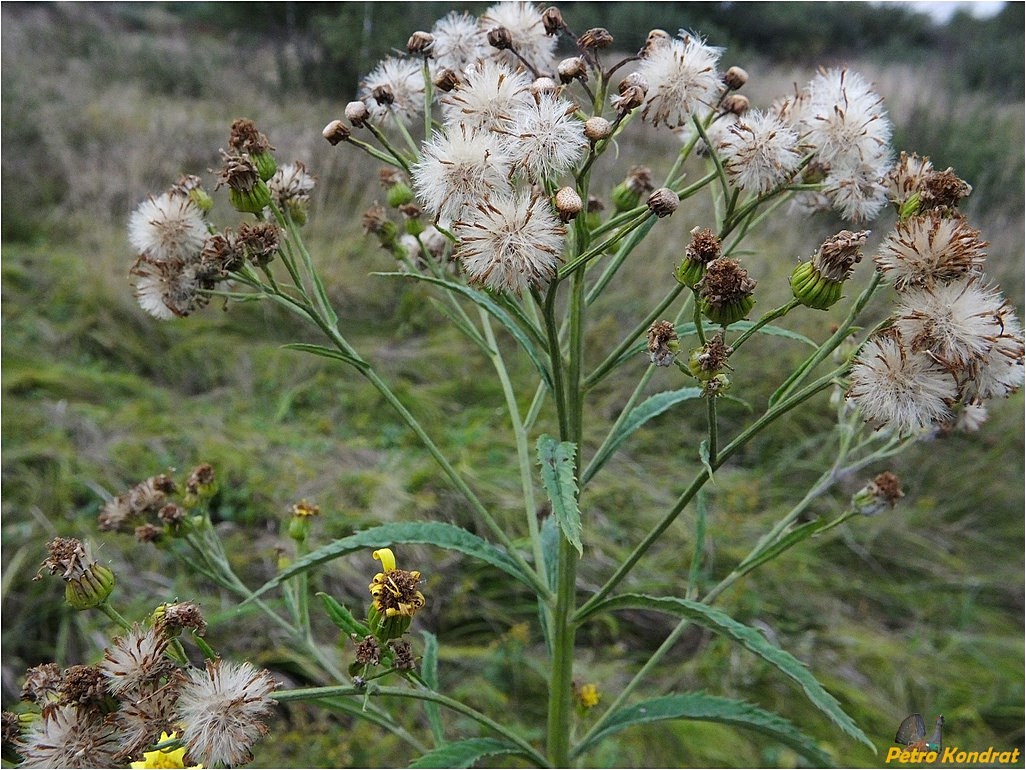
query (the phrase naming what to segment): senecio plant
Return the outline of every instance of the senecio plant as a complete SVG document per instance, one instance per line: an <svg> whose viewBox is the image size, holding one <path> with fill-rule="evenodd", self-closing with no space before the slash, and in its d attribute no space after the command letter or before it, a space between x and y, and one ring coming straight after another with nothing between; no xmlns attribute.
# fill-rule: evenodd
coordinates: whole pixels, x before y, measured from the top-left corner
<svg viewBox="0 0 1026 770"><path fill-rule="evenodd" d="M832 762L820 747L785 718L743 701L704 693L653 694L655 672L687 627L695 624L725 636L779 669L831 722L854 740L874 745L805 666L762 634L713 606L718 595L757 566L847 520L891 508L902 495L899 479L879 465L917 440L980 427L988 398L1007 396L1023 384L1023 332L1014 311L983 274L988 245L958 209L971 186L916 154L895 154L883 101L857 72L822 70L802 89L755 110L741 92L748 74L736 65L721 71L721 51L690 32L652 31L638 54L616 58L611 33L598 27L574 34L557 8L502 1L477 18L455 11L409 39L407 56L390 56L366 77L360 95L322 133L340 151L363 151L382 163L386 202L363 214L363 225L395 259L382 279L417 282L440 298L439 308L493 366L505 400L522 493L523 526L505 525L368 360L351 344L302 235L315 179L301 163L278 164L271 143L249 119L234 122L217 184L244 219L225 228L210 221L211 197L192 175L139 205L129 221L129 239L138 256L129 273L141 308L162 321L185 317L207 305L266 300L293 312L323 334L323 343L288 346L332 360L367 379L416 435L487 538L439 520L386 523L316 547L308 541L315 504L297 503L284 527L296 545L272 580L253 590L237 576L208 514L215 469L201 465L185 481L157 475L104 503L99 528L127 532L171 550L192 570L264 613L309 653L319 686L284 690L267 671L223 660L202 640L203 619L196 604L163 605L147 621L128 623L109 604L115 576L78 540L55 540L45 567L65 580L71 605L103 609L123 628L98 665L30 670L24 694L37 708L4 716L4 740L26 767L234 765L246 762L275 703L306 700L365 719L411 745L419 767L467 767L483 756L507 754L543 768L585 764L595 746L633 725L671 719L712 720L770 735L818 766ZM439 691L439 639L411 623L432 597L421 592L423 571L400 568L393 546L427 544L484 562L536 596L548 685L547 724L530 732ZM834 459L804 497L714 586L698 581L708 533L703 488L755 435L813 399L834 395L837 423L822 444ZM699 409L708 431L693 454L681 453L672 503L596 588L578 583L578 564L591 552L589 486L634 431L668 410ZM851 285L870 231L841 229L803 260L781 253L778 272L758 282L789 282L791 298L757 314L758 285L741 258L746 241L770 215L802 217L827 208L858 229L890 207L898 216L871 256L876 268L863 286ZM666 295L652 306L622 308L634 325L619 339L584 343L597 297L644 258L645 237L682 217L681 205L711 195L715 213L695 226L666 274ZM680 622L614 693L575 672L576 632L588 620L627 609L664 612ZM750 403L751 422L725 436L718 413L726 399L748 400L731 385L755 341L769 333L812 350L798 367L783 373L767 403ZM691 506L694 510L693 552L673 595L640 595L621 588L664 533ZM680 149L661 170L633 166L613 189L595 189L592 171L617 164L618 140L638 121L680 134ZM333 597L310 590L316 567L354 553L369 569L365 597ZM627 370L637 383L609 425L588 398L613 373ZM839 518L802 521L812 502L842 481L860 481L865 483ZM781 324L804 313L828 320L829 337L815 342ZM339 627L344 646L312 638L311 614L322 610ZM506 360L523 356L535 381L519 392ZM408 701L421 701L423 730L392 710ZM865 318L872 297L885 296L892 310ZM585 433L605 436L595 449L584 444ZM207 660L191 664L185 642ZM459 716L459 733L444 715Z"/></svg>

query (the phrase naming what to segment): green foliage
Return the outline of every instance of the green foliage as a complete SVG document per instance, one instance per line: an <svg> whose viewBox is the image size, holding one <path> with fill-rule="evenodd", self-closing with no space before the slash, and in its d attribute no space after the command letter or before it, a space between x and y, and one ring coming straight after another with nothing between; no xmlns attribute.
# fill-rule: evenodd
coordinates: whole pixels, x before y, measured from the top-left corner
<svg viewBox="0 0 1026 770"><path fill-rule="evenodd" d="M212 511L237 567L255 586L272 578L282 511L300 495L331 502L333 512L315 525L315 547L396 518L445 519L473 531L470 514L372 389L333 362L279 349L303 333L284 313L264 307L210 313L182 324L154 325L135 308L124 284L124 216L137 199L186 168L206 168L232 109L271 109L249 93L224 86L223 22L233 30L230 60L273 100L282 99L316 140L316 116L348 99L360 71L441 13L434 5L366 4L182 4L149 11L123 4L106 19L121 36L115 43L87 16L66 24L67 6L46 6L48 23L29 71L27 49L5 45L3 197L3 465L4 661L14 671L52 658L63 664L96 660L92 639L109 631L104 620L67 612L52 582L31 580L50 536L91 534L102 499L159 470L210 460L223 485ZM943 711L962 742L1022 745L1022 399L998 406L980 435L917 447L894 468L915 482L903 507L876 519L853 522L763 565L722 598L721 609L801 658L874 741L886 740L908 710ZM420 288L367 275L391 260L334 222L315 236L357 348L373 352L494 505L507 517L517 486L508 471L510 458L493 441L502 396L478 351L439 325ZM437 559L425 573L431 626L442 640L437 669L440 689L486 710L494 709L536 741L546 683L530 662L545 655L545 639L512 630L537 619L537 606L524 587L510 593L510 570L457 557ZM582 583L600 583L666 503L659 487L684 483L684 452L704 417L686 408L655 410L679 379L660 378L619 433L589 491L586 539L609 560L582 566ZM818 468L820 448L806 438L833 415L820 403L767 433L718 473L710 497L700 581L711 585L746 552ZM973 183L992 226L1011 218L1008 270L1021 277L1022 122L982 99L968 116L944 96L924 97L916 112L898 125L899 144L927 153ZM653 688L695 690L714 682L723 693L787 715L829 753L853 765L872 766L880 760L836 735L768 662L697 631L683 637L652 681ZM239 612L205 581L173 574L169 557L120 535L102 535L102 550L123 580L117 595L140 617L160 598L201 595L216 648L304 677L288 647L249 609ZM599 765L795 764L796 755L720 725L668 722L645 728L639 720L588 755ZM349 715L291 706L289 724L274 725L275 741L262 745L256 766L381 766L413 758L399 739ZM680 24L708 33L712 43L750 36L749 50L772 50L780 38L761 34L796 22L804 34L847 38L852 46L903 38L878 23L844 27L841 10L679 5ZM673 627L675 619L634 609L583 628L581 673L610 695ZM1021 61L1021 4L1009 4L999 25L955 16L949 41L974 40L970 53L951 57L978 88L1017 82L1002 62ZM657 593L678 590L692 549L692 516L687 512L649 557L650 575L631 589ZM669 235L645 270L614 288L615 321L597 333L621 333L654 285L666 279L679 239ZM323 204L358 212L375 194L363 182L373 171L333 159L318 166ZM91 78L60 72L83 99L106 80L117 85L125 114L56 90L50 49L78 62ZM124 136L150 121L175 126L174 101L184 99L191 116L174 147L159 141L120 153ZM319 566L317 581L351 607L365 602L366 576L333 561ZM640 43L649 24L631 15L654 10L642 4L607 4L595 9L625 46ZM799 346L779 339L737 377L767 383ZM260 48L270 27L308 59L296 63L281 45L270 77ZM292 85L332 87L332 107L297 101ZM771 239L764 251L789 260L810 243ZM599 386L611 417L624 401L620 379ZM370 12L373 23L367 47L355 56L352 30ZM647 138L620 149L624 161L666 148ZM816 504L820 516L841 510L849 485ZM893 28L926 45L915 20L898 13ZM509 355L515 381L534 375L535 363ZM137 150L146 171L108 164ZM56 104L77 133L74 145L49 109ZM806 50L841 56L846 49L806 40ZM490 738L442 747L496 748ZM195 53L180 57L167 47L184 39ZM452 735L473 735L474 724L455 720ZM17 700L17 682L5 681L4 704ZM551 518L541 529L555 545L559 534ZM337 634L325 612L316 633ZM627 371L638 365L640 346L623 360ZM4 4L4 25L23 9ZM503 329L531 334L513 317ZM567 17L593 18L571 3ZM581 445L589 453L604 440L599 435ZM727 23L757 27L742 34Z"/></svg>
<svg viewBox="0 0 1026 770"><path fill-rule="evenodd" d="M705 626L719 633L725 634L768 662L801 686L809 700L827 715L848 734L871 747L872 743L864 733L841 708L836 699L826 692L807 667L785 651L768 642L757 630L743 625L725 613L700 603L672 597L659 597L636 595L625 595L612 598L595 606L591 611L637 608L653 609L674 614Z"/></svg>
<svg viewBox="0 0 1026 770"><path fill-rule="evenodd" d="M793 748L815 766L825 767L832 764L828 756L816 746L815 742L795 728L792 724L776 715L744 702L698 693L684 695L673 695L642 701L615 713L605 724L603 728L594 734L591 741L582 744L583 750L611 735L637 725L667 720L684 719L711 721L744 728L763 733Z"/></svg>
<svg viewBox="0 0 1026 770"><path fill-rule="evenodd" d="M310 571L313 567L354 552L395 543L414 543L427 544L464 553L498 568L514 578L530 585L530 581L504 551L460 528L441 522L411 522L407 521L381 525L335 541L298 559L253 593L254 598L259 596L292 577Z"/></svg>
<svg viewBox="0 0 1026 770"><path fill-rule="evenodd" d="M553 514L564 536L577 551L579 555L584 551L581 541L582 528L581 517L577 501L577 486L574 476L576 457L576 446L571 442L560 442L544 433L538 440L536 445L542 483L551 504Z"/></svg>
<svg viewBox="0 0 1026 770"><path fill-rule="evenodd" d="M481 758L503 754L513 754L521 752L518 748L503 741L487 738L460 741L446 744L416 759L409 767L414 768L470 768Z"/></svg>

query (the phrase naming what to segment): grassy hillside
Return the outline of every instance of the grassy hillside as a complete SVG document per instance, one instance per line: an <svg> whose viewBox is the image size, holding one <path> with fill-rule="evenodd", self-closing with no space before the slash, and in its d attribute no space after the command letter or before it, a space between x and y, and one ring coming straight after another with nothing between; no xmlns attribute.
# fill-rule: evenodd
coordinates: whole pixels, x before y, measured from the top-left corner
<svg viewBox="0 0 1026 770"><path fill-rule="evenodd" d="M214 511L241 569L255 587L275 572L285 513L299 499L314 500L326 511L313 533L318 544L383 521L429 518L475 526L417 441L369 386L333 364L280 348L311 333L270 304L214 308L186 321L155 323L136 306L125 278L132 258L124 227L134 205L183 174L215 169L233 117L253 117L284 159L301 159L319 177L306 234L350 338L408 401L500 515L519 525L513 451L494 437L507 427L489 362L440 319L424 290L370 274L395 265L360 229L359 214L381 196L375 162L324 142L319 132L352 95L316 99L283 87L275 44L256 37L229 40L180 20L161 5L4 4L2 8L3 121L2 400L3 707L16 703L24 668L43 661L92 662L103 645L104 619L67 610L55 581L32 581L51 536L89 536L117 572L123 614L139 618L170 597L195 598L204 605L213 647L252 659L294 684L304 682L301 663L285 639L211 587L177 569L167 555L126 536L97 533L95 517L103 499L154 473L212 462L223 487ZM982 431L917 446L894 464L908 495L896 511L851 524L760 569L722 596L718 605L804 660L879 747L887 747L899 721L911 711L946 715L948 743L969 748L1023 748L1023 397L994 404ZM948 89L942 55L920 67L848 62L878 84L896 124L896 146L930 154L939 168L952 166L976 188L967 211L991 243L988 270L1023 317L1023 104ZM544 654L535 606L494 574L425 547L407 550L424 568L431 604L417 620L442 641L442 690L528 725L544 725L544 676L530 663ZM719 473L711 491L706 581L714 584L795 501L821 469L819 450L807 437L834 418L825 398L796 419L775 426ZM704 414L659 417L631 439L592 494L583 585L599 584L691 476L680 471L704 429ZM779 673L722 640L697 633L682 638L652 684L653 692L699 690L746 699L785 715L820 741L840 765L873 766L882 761L832 728ZM636 730L589 760L598 766L794 766L797 756L769 741L701 722ZM255 766L397 766L409 763L408 749L359 722L291 707L259 750ZM660 296L687 232L710 213L692 208L668 220L638 265L604 299L589 341L623 333L636 323L635 311ZM627 665L659 644L673 625L665 618L640 615L583 628L581 674L611 695L628 680ZM827 218L770 226L745 261L765 287L766 308L787 290L783 271L840 226ZM642 592L681 583L695 525L688 511L647 559ZM658 166L677 140L641 130L597 175L607 186L638 162ZM759 106L813 75L815 66L751 61L750 97ZM799 351L767 343L764 355L736 374L737 388L754 402L767 398L770 378ZM317 576L322 590L363 602L369 565L344 561ZM615 416L632 386L626 375L598 392L603 413ZM819 503L820 514L839 513L857 482ZM652 392L684 384L664 370L652 382ZM518 381L531 375L529 363L510 355ZM723 410L728 427L745 415L733 405ZM805 334L826 336L811 316Z"/></svg>

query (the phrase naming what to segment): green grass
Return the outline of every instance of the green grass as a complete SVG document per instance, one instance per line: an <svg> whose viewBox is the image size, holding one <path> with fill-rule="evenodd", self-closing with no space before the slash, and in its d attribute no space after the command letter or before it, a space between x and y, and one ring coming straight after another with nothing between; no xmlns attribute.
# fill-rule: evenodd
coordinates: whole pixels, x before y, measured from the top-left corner
<svg viewBox="0 0 1026 770"><path fill-rule="evenodd" d="M376 166L319 141L318 130L338 105L277 101L242 76L226 107L206 97L206 86L186 80L192 121L182 133L183 101L172 86L148 94L132 85L119 104L117 131L93 116L79 126L89 136L78 158L91 178L70 182L73 154L33 155L43 118L72 111L88 92L112 100L99 83L118 74L84 68L78 93L62 94L56 61L44 60L39 89L58 101L33 100L14 118L4 109L5 139L26 144L25 162L50 164L33 194L31 212L4 187L2 502L4 708L14 705L23 669L48 659L64 664L95 661L109 628L102 618L65 609L55 580L31 580L53 534L92 538L118 574L117 602L126 616L143 618L160 600L197 598L209 619L209 643L227 654L250 657L299 687L305 683L301 664L287 639L210 587L177 569L168 554L95 529L101 500L156 472L212 462L221 482L213 512L241 572L254 587L276 572L277 549L288 541L278 530L291 504L305 497L321 505L314 545L384 521L438 519L476 528L461 500L374 389L350 370L280 347L297 339L315 341L307 329L271 306L213 307L184 322L154 323L134 305L125 279L131 256L123 232L126 215L139 198L168 184L178 172L213 166L231 118L244 113L257 120L286 157L303 157L320 177L308 234L350 338L377 365L513 533L524 530L501 397L487 360L441 321L423 288L369 273L391 269L390 257L358 232L358 215L379 192L367 183ZM893 463L908 496L895 511L853 522L758 569L721 597L717 605L805 661L883 751L907 712L946 715L946 743L970 748L1023 746L1023 395L995 405L981 433L920 445ZM415 624L439 635L442 691L515 721L536 741L544 713L543 643L533 602L494 572L428 547L408 547L400 559L423 570L430 604ZM704 409L687 405L653 421L631 438L588 489L582 586L598 586L696 472ZM761 436L721 470L708 490L709 518L701 581L712 586L797 499L822 467L822 446L811 438L834 421L825 397ZM874 766L883 761L834 730L790 682L745 651L698 631L684 635L641 694L698 691L741 698L782 714L819 740L841 766ZM798 758L770 741L710 724L684 723L630 730L586 758L594 766L794 766ZM408 748L357 720L292 704L258 752L255 766L397 766L413 759ZM596 359L661 294L686 232L710 218L702 203L662 222L649 247L599 303L587 342ZM639 611L591 621L580 632L578 680L597 682L607 704L675 624L665 617ZM760 285L759 310L785 297L788 266L810 253L837 223L813 219L802 232L776 225L746 259ZM624 587L654 593L681 590L694 544L695 509L687 509ZM1006 259L996 270L1021 311L1022 206L1010 200L975 222ZM763 404L782 368L801 352L792 344L773 339L736 361L735 393L755 405ZM368 556L328 566L315 577L317 586L357 607L366 600L366 582L375 565ZM648 133L596 176L611 183L636 161L656 163L674 141ZM597 415L613 418L645 362L641 358L594 391ZM815 505L819 515L836 514L863 480L853 479ZM974 133L968 158L991 170L1002 156ZM1000 122L996 145L1020 134L1008 166L1021 170L1021 122ZM4 85L29 83L24 64L5 46ZM827 337L828 314L809 313L797 327L817 340ZM659 371L650 392L688 385L676 372ZM221 44L195 37L203 61L224 62ZM523 384L533 370L509 345L512 376ZM722 408L724 424L734 430L748 417L742 404ZM156 49L136 35L119 55L144 57ZM954 135L935 129L948 140L941 166L958 165ZM319 615L318 636L330 645L338 632ZM45 40L45 30L20 27L27 40ZM101 49L85 47L79 54L94 65ZM586 435L589 451L599 446L601 430ZM101 178L95 168L107 157L114 166Z"/></svg>

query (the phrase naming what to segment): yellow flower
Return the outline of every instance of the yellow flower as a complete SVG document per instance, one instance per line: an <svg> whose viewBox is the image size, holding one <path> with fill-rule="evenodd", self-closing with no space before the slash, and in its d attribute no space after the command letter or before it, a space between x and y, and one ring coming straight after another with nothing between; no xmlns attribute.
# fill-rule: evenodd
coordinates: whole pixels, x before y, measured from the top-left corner
<svg viewBox="0 0 1026 770"><path fill-rule="evenodd" d="M578 694L580 699L581 704L585 709L589 709L597 705L601 697L597 687L594 683L588 683L581 686Z"/></svg>
<svg viewBox="0 0 1026 770"><path fill-rule="evenodd" d="M183 746L173 750L159 749L144 753L144 760L129 763L132 769L150 768L185 768L184 759L186 748ZM168 734L162 731L159 743L163 744L176 738L177 733ZM203 764L188 766L193 769L203 768Z"/></svg>
<svg viewBox="0 0 1026 770"><path fill-rule="evenodd" d="M372 552L372 557L382 562L383 571L376 574L369 585L369 590L373 600L369 614L370 623L375 635L384 640L398 638L407 630L413 617L425 604L425 597L417 588L421 578L421 572L403 570L396 567L395 557L391 549L385 548Z"/></svg>

